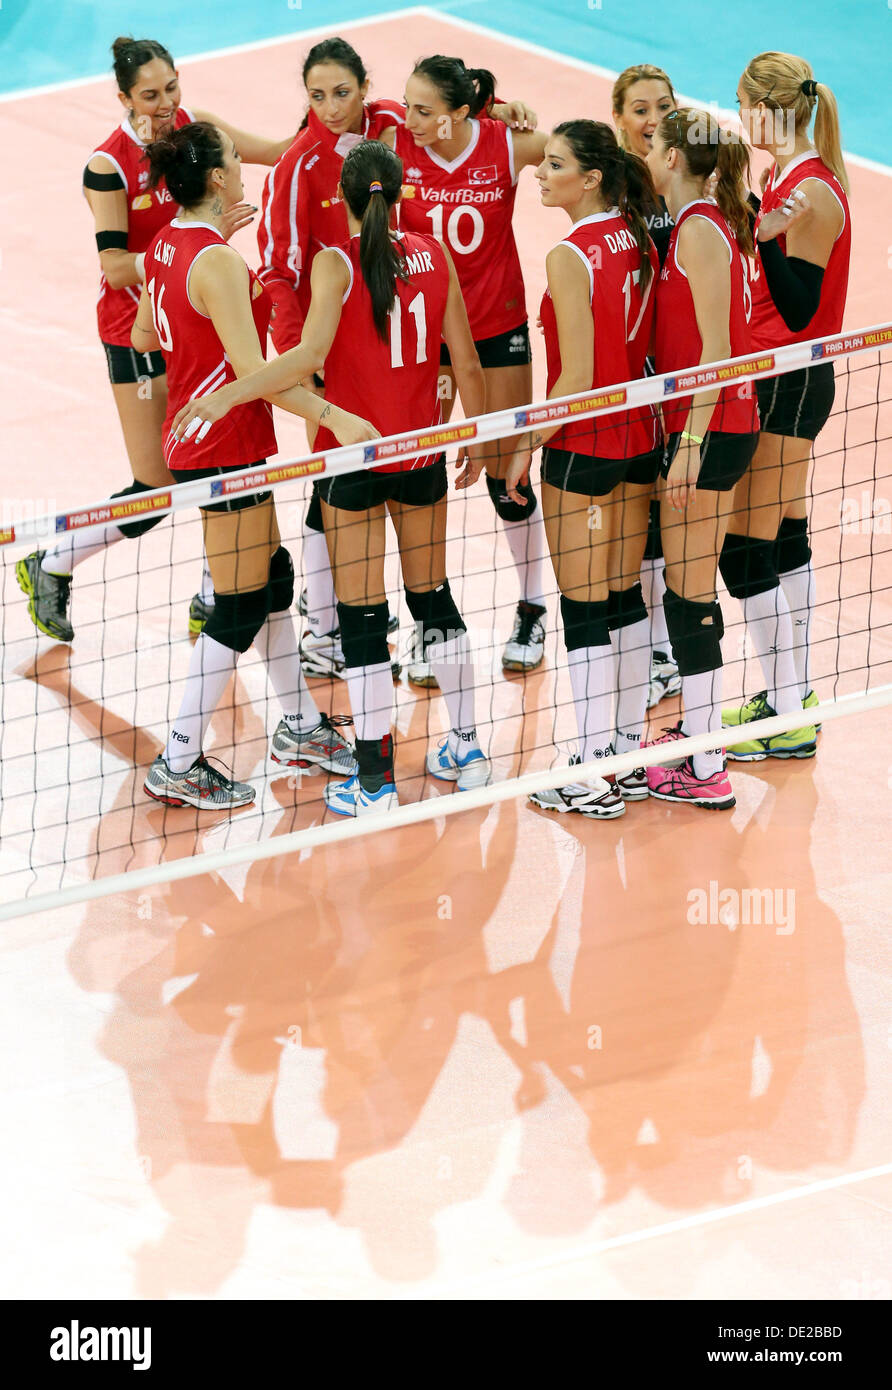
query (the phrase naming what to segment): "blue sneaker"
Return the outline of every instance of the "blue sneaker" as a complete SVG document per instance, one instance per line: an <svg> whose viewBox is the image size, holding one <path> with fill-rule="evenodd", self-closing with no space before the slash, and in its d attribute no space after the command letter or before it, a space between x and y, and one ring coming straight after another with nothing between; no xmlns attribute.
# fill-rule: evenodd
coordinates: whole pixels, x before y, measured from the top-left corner
<svg viewBox="0 0 892 1390"><path fill-rule="evenodd" d="M431 775L440 780L453 781L457 783L458 790L462 791L486 785L490 781L492 773L491 763L484 756L479 747L471 747L466 754L457 756L450 751L447 737L436 751L428 752L426 759L426 769Z"/></svg>
<svg viewBox="0 0 892 1390"><path fill-rule="evenodd" d="M361 785L358 774L354 774L343 782L328 782L323 789L323 798L327 807L336 814L353 817L394 809L399 805L397 792L393 782L384 783L379 790L373 792L365 790Z"/></svg>

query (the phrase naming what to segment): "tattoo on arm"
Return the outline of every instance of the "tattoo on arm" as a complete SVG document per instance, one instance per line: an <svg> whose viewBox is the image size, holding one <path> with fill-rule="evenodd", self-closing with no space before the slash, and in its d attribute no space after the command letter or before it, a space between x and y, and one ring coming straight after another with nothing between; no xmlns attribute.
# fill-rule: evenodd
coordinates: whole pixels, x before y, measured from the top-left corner
<svg viewBox="0 0 892 1390"><path fill-rule="evenodd" d="M320 415L318 424L322 424L324 422L331 412L331 406L327 403L324 407Z"/></svg>

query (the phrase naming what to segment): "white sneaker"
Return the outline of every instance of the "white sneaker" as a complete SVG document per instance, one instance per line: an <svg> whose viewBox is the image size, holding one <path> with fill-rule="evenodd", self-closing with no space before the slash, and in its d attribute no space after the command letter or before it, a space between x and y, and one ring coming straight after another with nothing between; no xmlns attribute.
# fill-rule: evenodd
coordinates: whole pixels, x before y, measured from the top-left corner
<svg viewBox="0 0 892 1390"><path fill-rule="evenodd" d="M354 817L394 809L399 805L397 792L393 782L386 783L376 792L368 792L360 785L358 772L343 782L328 782L323 789L323 798L327 807L339 815Z"/></svg>
<svg viewBox="0 0 892 1390"><path fill-rule="evenodd" d="M461 791L487 785L492 775L492 766L478 746L471 746L465 754L457 756L449 749L448 736L437 749L427 753L425 765L428 772L437 779L457 782L457 789Z"/></svg>
<svg viewBox="0 0 892 1390"><path fill-rule="evenodd" d="M570 783L558 788L547 788L530 794L528 799L535 805L543 809L564 813L574 811L591 818L616 818L626 813L625 802L613 781L596 777L585 783ZM570 759L570 766L580 763L580 759L576 755Z"/></svg>
<svg viewBox="0 0 892 1390"><path fill-rule="evenodd" d="M431 663L423 659L423 652L416 625L413 624L405 649L400 659L403 666L407 667L408 679L412 684L427 688L438 688L438 682Z"/></svg>
<svg viewBox="0 0 892 1390"><path fill-rule="evenodd" d="M340 636L340 632L337 628L334 632L317 636L310 631L305 631L300 638L299 649L302 670L305 677L326 677L343 679L345 668L344 656Z"/></svg>
<svg viewBox="0 0 892 1390"><path fill-rule="evenodd" d="M652 655L650 683L646 709L652 709L665 698L679 694L682 688L682 681L674 660L664 652L654 651Z"/></svg>
<svg viewBox="0 0 892 1390"><path fill-rule="evenodd" d="M522 600L517 605L514 628L511 636L505 646L502 657L502 669L516 671L528 671L536 668L542 663L544 656L545 633L542 619L547 610L542 606L534 605Z"/></svg>

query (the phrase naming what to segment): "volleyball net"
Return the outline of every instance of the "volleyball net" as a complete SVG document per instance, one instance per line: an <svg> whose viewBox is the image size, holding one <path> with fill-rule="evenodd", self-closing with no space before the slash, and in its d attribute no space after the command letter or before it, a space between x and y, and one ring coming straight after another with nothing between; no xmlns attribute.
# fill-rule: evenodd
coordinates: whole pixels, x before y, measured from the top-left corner
<svg viewBox="0 0 892 1390"><path fill-rule="evenodd" d="M515 620L519 573L482 478L472 489L454 491L452 462L470 443L492 449L537 425L602 418L716 385L742 386L820 362L835 363L836 391L832 415L814 446L808 500L816 595L811 624L811 678L820 702L808 718L819 723L892 703L892 323L868 329L466 420L428 430L119 499L104 499L52 516L6 515L0 535L2 678L0 713L0 918L15 917L118 892L139 893L152 885L467 810L548 787L672 761L715 744L706 734L567 769L578 734L553 567L545 554L544 660L532 672L505 670L502 657ZM384 585L400 630L391 634L394 681L393 721L399 809L349 820L328 812L322 797L325 772L271 762L268 747L281 711L256 651L248 649L211 721L205 751L257 788L254 804L227 815L161 805L147 798L142 782L179 709L191 651L186 615L205 560L199 505L272 490L282 542L293 555L298 592L306 583L303 525L313 480L442 451L449 460L446 567L473 661L476 727L481 746L493 764L490 784L464 793L425 772L425 756L451 727L440 690L409 679L423 657L406 604L394 533L389 522ZM83 534L85 545L99 526L169 513L169 519L139 538L108 547L75 568L71 602L72 642L59 644L36 632L15 575L16 562L62 535ZM765 686L738 604L718 580L725 629L722 641L724 701L733 706ZM801 710L723 730L725 746L799 727L804 722ZM345 721L351 712L345 680L308 677L318 708ZM677 698L650 710L650 738L680 718ZM591 546L603 543L603 498L592 498L588 510ZM530 479L538 490L538 454Z"/></svg>

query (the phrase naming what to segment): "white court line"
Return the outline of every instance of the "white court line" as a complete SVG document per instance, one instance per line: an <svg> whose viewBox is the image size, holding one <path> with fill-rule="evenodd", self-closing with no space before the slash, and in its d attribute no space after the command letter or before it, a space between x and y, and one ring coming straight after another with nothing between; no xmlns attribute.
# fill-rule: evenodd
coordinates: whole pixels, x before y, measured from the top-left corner
<svg viewBox="0 0 892 1390"><path fill-rule="evenodd" d="M738 1215L767 1209L879 1177L892 1175L892 1162L883 1165L818 1181L763 1197L751 1199L589 1244L573 1250L518 1263L509 1269L489 1271L451 1284L433 1285L406 1296L407 1300L445 1297L452 1293L466 1297L471 1289L495 1286L504 1281L541 1273L590 1259L606 1252L644 1243L649 1240L707 1226Z"/></svg>
<svg viewBox="0 0 892 1390"><path fill-rule="evenodd" d="M373 14L362 18L318 26L278 36L175 58L178 66L260 50L319 36L331 35L334 29L339 33L377 23L413 17L423 17L445 23L571 67L612 82L617 78L619 72L572 56L427 6L413 6L399 11ZM0 104L82 87L111 79L111 72L107 71L93 76L0 93ZM850 164L892 178L892 166L843 150L843 157ZM737 113L728 108L715 108L722 119L737 122ZM700 98L678 93L685 102L699 106L709 105Z"/></svg>

